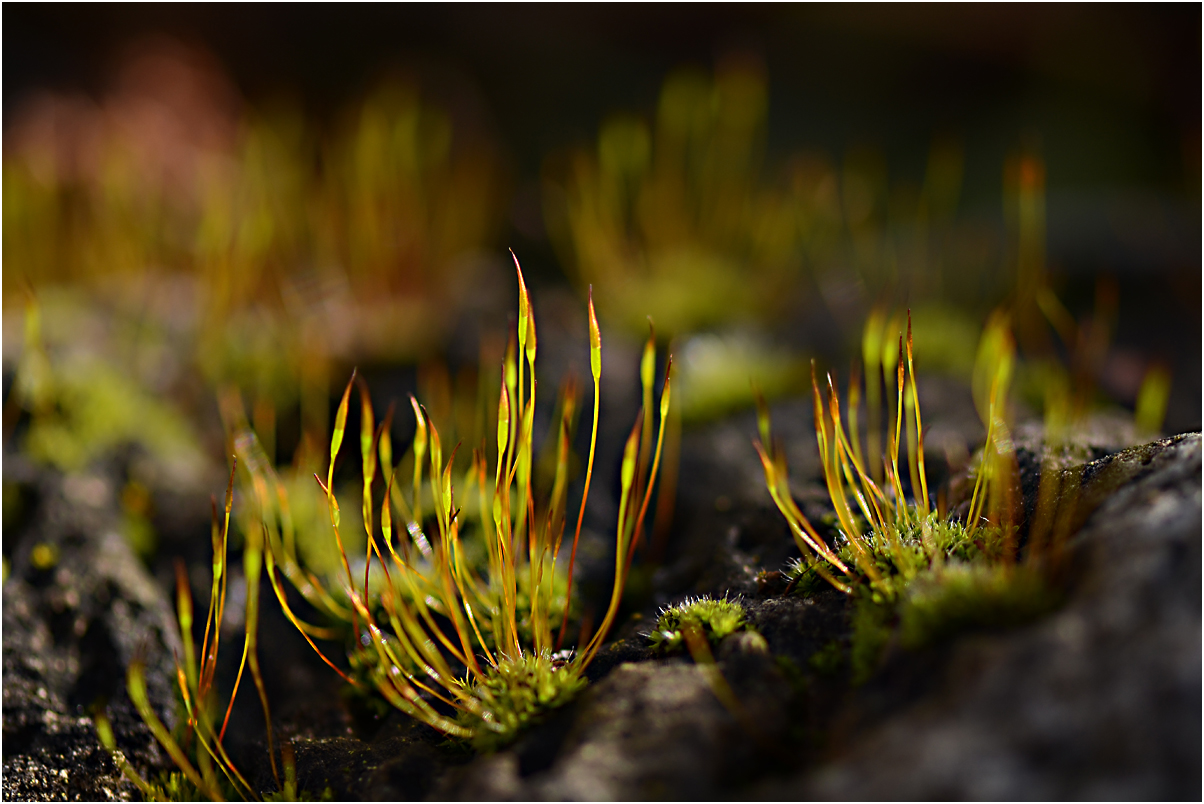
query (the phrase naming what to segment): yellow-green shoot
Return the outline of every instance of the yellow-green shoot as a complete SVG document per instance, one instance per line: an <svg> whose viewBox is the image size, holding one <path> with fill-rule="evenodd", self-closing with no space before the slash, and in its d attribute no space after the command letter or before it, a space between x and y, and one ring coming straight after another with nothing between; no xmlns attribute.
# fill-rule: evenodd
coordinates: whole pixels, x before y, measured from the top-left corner
<svg viewBox="0 0 1204 804"><path fill-rule="evenodd" d="M127 690L135 708L178 770L156 782L148 782L135 771L117 749L110 724L102 711L95 719L102 744L109 749L123 774L134 782L148 800L193 800L200 797L216 801L232 798L260 800L259 793L238 770L222 744L244 668L250 666L265 715L270 761L279 791L286 798L296 799L295 764L290 746L282 750L285 778L281 783L274 750L270 712L257 658L258 567L252 567L250 562L262 562L262 547L249 542L244 548L244 571L249 583L242 656L235 684L224 711L219 705L215 680L221 631L226 606L229 569L227 557L230 515L233 502L237 460L232 468L225 496L224 512L220 513L214 499L212 533L213 557L213 577L199 660L193 636L194 615L191 591L184 564L177 563L177 610L183 657L177 657L176 674L180 696L186 715L174 733L165 726L153 709L146 685L144 661L140 658L131 662L127 672Z"/></svg>
<svg viewBox="0 0 1204 804"><path fill-rule="evenodd" d="M494 443L477 445L463 474L455 467L459 444L446 455L438 427L417 400L411 400L416 424L413 477L400 478L394 465L388 419L377 426L365 382L352 375L336 411L326 476L317 480L327 502L331 533L339 549L343 569L335 586L305 571L296 560L285 489L269 466L261 462L251 473L264 529L269 579L286 614L325 661L359 689L373 689L399 710L447 735L467 739L484 750L506 743L549 710L566 703L584 683L584 669L597 653L618 614L625 583L657 477L671 398L668 365L660 398L655 445L650 438L652 371L644 371L645 405L628 438L623 452L613 588L605 614L591 636L579 627L575 652L557 652L567 635L571 575L593 472L602 359L601 335L591 297L589 304L590 369L594 382L594 413L584 489L568 561L568 582L559 586L562 542L567 518L572 421L577 407L575 385L567 384L561 395L554 482L545 497L533 483L537 337L531 299L516 258L519 312L516 332L502 367ZM366 542L362 574L348 559L333 471L344 440L353 390L359 388L363 520ZM290 607L277 567L318 611L353 628L357 665L369 670L366 678L344 674L314 640L334 636L329 629L301 621ZM471 558L477 544L483 548L483 567ZM433 513L423 518L423 496L433 504ZM253 452L255 439L245 434L240 443ZM379 474L384 488L379 497L374 485Z"/></svg>
<svg viewBox="0 0 1204 804"><path fill-rule="evenodd" d="M971 623L986 626L1015 621L1047 609L1052 599L1031 545L1027 564L1016 567L1016 457L1011 441L1006 398L1016 354L1005 315L992 316L981 342L974 383L987 434L965 520L950 519L931 505L924 456L924 433L914 369L910 315L905 339L901 333L896 347L882 335L881 315L871 316L863 343L868 364L880 352L895 394L894 415L887 418L886 451L880 462L882 474L875 480L865 462L855 415L861 398L858 377L850 381L846 416L841 416L841 399L829 374L826 400L822 397L813 367L812 380L815 428L825 483L840 533L831 543L820 535L791 496L783 448L772 440L768 408L759 400L757 448L770 495L786 520L803 559L794 566L792 585L822 579L844 593L857 596L851 655L855 682L869 677L891 631L891 623L902 615L908 645L918 645ZM1030 605L1011 605L1034 589L1043 591ZM904 434L907 440L906 469L899 468ZM902 472L909 474L912 499L907 499ZM872 372L867 385L874 389L879 379ZM881 420L871 403L870 422Z"/></svg>
<svg viewBox="0 0 1204 804"><path fill-rule="evenodd" d="M861 386L856 376L850 381L847 414L842 418L841 401L830 374L827 379L827 400L823 400L813 365L812 382L815 427L825 485L839 525L841 541L835 549L826 542L791 497L783 449L772 441L768 408L759 400L758 424L761 437L754 443L761 460L771 497L787 521L807 567L841 591L850 592L863 582L885 600L895 600L900 589L920 571L942 562L951 546L949 535L938 531L941 520L930 501L924 456L924 434L914 370L910 316L905 339L901 334L896 348L880 335L882 323L879 316L872 316L863 343L865 354L872 356L880 351L888 358L894 357L893 386L895 393L894 415L888 421L886 453L879 462L883 473L881 482L872 477L865 461L856 419ZM988 400L988 437L965 537L971 539L985 508L989 479L1002 473L993 471L1004 429L1001 396L1011 367L1002 345L992 353L995 370ZM903 484L899 460L905 430L907 434L906 468L913 496L909 503ZM876 423L880 417L871 405L870 420ZM867 387L876 388L878 377L871 375Z"/></svg>

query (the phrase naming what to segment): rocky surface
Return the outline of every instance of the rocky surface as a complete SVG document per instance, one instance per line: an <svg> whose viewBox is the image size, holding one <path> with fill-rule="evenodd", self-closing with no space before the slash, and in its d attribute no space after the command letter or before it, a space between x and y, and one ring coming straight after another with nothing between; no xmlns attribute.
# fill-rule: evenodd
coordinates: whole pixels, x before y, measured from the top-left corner
<svg viewBox="0 0 1204 804"><path fill-rule="evenodd" d="M295 744L301 789L342 799L891 798L1199 798L1201 677L1200 651L1200 436L1189 434L1118 452L1130 435L1106 427L1059 461L1045 462L1038 432L1017 431L1023 493L1032 501L1043 465L1059 471L1060 489L1073 496L1082 525L1070 544L1065 605L1035 623L1008 631L968 634L920 651L891 646L876 676L859 688L821 660L825 648L848 637L848 599L833 590L788 595L778 570L793 552L788 533L765 495L748 440L755 423L734 419L686 440L678 517L665 566L650 578L648 599L621 624L588 671L592 684L581 697L503 752L478 757L392 712L382 715L339 704L337 679L325 668L309 669L309 649L269 606L262 617L263 661L280 735ZM4 589L4 798L125 798L132 793L96 741L88 707L106 699L122 749L139 768L163 767L162 758L124 695L124 667L138 650L150 660L152 695L168 716L174 632L168 600L121 538L116 486L105 472L63 478L6 459L5 478L25 489L25 513L4 546L12 568ZM642 635L658 607L692 593L740 594L750 623L765 639L736 633L715 648L716 667L737 701L721 702L715 674L684 656L653 657ZM242 734L237 761L264 790L272 787L257 704L250 695L232 720ZM808 515L822 523L824 499L809 482L815 463L798 447L791 460L795 490ZM791 444L803 443L810 411L796 405L774 421ZM33 553L38 544L57 547L57 559L49 569Z"/></svg>
<svg viewBox="0 0 1204 804"><path fill-rule="evenodd" d="M1073 541L1082 566L1065 607L1043 621L1010 634L964 639L953 649L932 692L845 745L824 766L756 789L757 797L789 799L1068 799L1195 800L1201 793L1201 436L1193 433L1127 451L1086 466L1084 484L1106 482L1113 490Z"/></svg>
<svg viewBox="0 0 1204 804"><path fill-rule="evenodd" d="M565 731L562 743L552 751L545 749L540 756L525 745L474 761L439 790L437 796L469 800L622 800L680 798L690 799L711 798L717 790L730 789L762 772L777 759L772 748L781 743L789 725L786 709L779 704L791 695L789 685L767 654L749 654L739 663L727 660L724 674L746 706L746 716L756 727L752 734L717 699L703 669L687 660L622 664L586 693L562 724L550 724L544 729Z"/></svg>
<svg viewBox="0 0 1204 804"><path fill-rule="evenodd" d="M1072 543L1074 575L1066 606L1036 624L1005 633L971 634L927 652L893 652L876 678L861 689L830 685L806 661L844 626L841 602L768 596L747 600L751 619L764 633L777 661L750 672L729 656L719 663L757 727L749 731L721 705L698 666L671 660L622 664L572 708L571 723L557 727L565 736L548 767L525 773L522 747L473 760L436 794L463 799L604 799L623 798L926 799L1199 798L1200 786L1201 667L1200 662L1200 437L1189 434L1107 456L1066 470L1080 475L1084 511L1100 503Z"/></svg>
<svg viewBox="0 0 1204 804"><path fill-rule="evenodd" d="M151 578L123 536L114 472L104 470L66 475L29 466L13 456L5 456L5 481L20 487L26 516L5 532L5 552L12 568L3 588L3 794L5 799L108 799L128 796L134 787L122 777L107 752L100 745L89 713L94 706L107 704L120 749L134 765L144 769L159 762L159 750L125 693L125 668L136 655L146 660L148 689L164 721L173 722L174 653L179 647L166 594Z"/></svg>

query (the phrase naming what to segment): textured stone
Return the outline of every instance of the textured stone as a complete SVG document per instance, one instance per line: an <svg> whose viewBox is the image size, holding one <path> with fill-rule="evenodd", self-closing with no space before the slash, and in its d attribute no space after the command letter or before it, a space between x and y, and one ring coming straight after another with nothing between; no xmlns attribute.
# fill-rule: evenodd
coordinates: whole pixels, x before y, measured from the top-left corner
<svg viewBox="0 0 1204 804"><path fill-rule="evenodd" d="M1120 453L1084 470L1086 493L1092 477L1104 478L1111 492L1073 540L1080 568L1065 606L1046 620L1004 635L964 638L954 647L941 677L928 694L837 748L830 762L792 778L758 787L754 795L770 798L870 799L1199 799L1201 791L1201 436L1192 433Z"/></svg>
<svg viewBox="0 0 1204 804"><path fill-rule="evenodd" d="M24 526L4 535L12 541L12 572L3 589L3 669L4 799L105 799L128 796L133 790L99 743L90 714L92 706L107 704L118 745L132 763L144 769L160 760L156 745L125 693L125 668L139 654L147 664L147 687L164 720L172 721L173 654L179 647L167 598L138 561L122 535L113 480L101 473L64 475L25 467L38 500ZM48 567L47 555L57 556Z"/></svg>
<svg viewBox="0 0 1204 804"><path fill-rule="evenodd" d="M780 739L788 725L781 703L791 692L769 657L753 652L734 662L734 656L719 664L746 712L744 725L720 703L703 669L686 661L623 663L600 683L588 690L574 710L572 725L549 768L524 776L521 748L478 759L466 767L441 793L458 799L539 800L621 800L677 798L691 799L710 798L753 777L775 759L765 747Z"/></svg>
<svg viewBox="0 0 1204 804"><path fill-rule="evenodd" d="M811 661L819 651L848 639L848 599L831 589L790 596L776 568L794 548L777 514L757 496L751 480L721 506L712 498L727 481L700 481L686 497L682 520L699 528L677 544L705 547L700 559L684 557L650 583L659 603L679 601L686 592L742 593L748 621L765 639L737 633L714 648L721 681L685 656L653 660L641 636L651 613L623 620L589 670L591 685L579 698L498 754L476 757L396 713L353 735L338 704L337 679L325 669L287 680L302 665L285 638L302 641L266 610L260 636L274 644L264 664L277 718L294 739L300 783L313 794L329 787L336 797L388 800L417 797L512 800L691 798L1198 798L1200 794L1200 437L1192 434L1116 452L1117 434L1108 432L1052 464L1071 483L1082 528L1070 541L1066 603L1036 623L1004 632L965 634L935 648L911 652L892 646L880 672L864 687L851 689L839 670ZM174 641L170 604L119 535L115 485L102 474L67 477L35 473L19 481L37 489L31 515L12 535L12 576L4 588L4 798L122 798L131 792L97 742L86 706L105 696L123 749L138 767L162 766L162 757L124 694L124 667L139 649L149 660L152 695L168 716ZM273 786L264 748L251 733L238 760L262 790ZM1017 445L1033 457L1023 464L1022 490L1031 498L1042 461L1039 434L1018 430ZM58 545L61 558L47 571L32 561L32 548L42 543ZM740 704L735 712L720 702L717 683L729 684ZM822 516L822 499L803 486L802 504ZM6 478L21 477L21 465L6 463Z"/></svg>

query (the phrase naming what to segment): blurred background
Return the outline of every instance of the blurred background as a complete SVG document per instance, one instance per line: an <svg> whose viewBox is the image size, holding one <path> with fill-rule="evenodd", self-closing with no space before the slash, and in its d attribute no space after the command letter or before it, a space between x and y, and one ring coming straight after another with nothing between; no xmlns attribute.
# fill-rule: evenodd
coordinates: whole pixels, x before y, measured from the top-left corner
<svg viewBox="0 0 1204 804"><path fill-rule="evenodd" d="M276 460L287 462L326 439L332 404L353 364L366 369L384 399L418 388L427 399L478 386L467 365L497 365L515 296L507 246L522 259L542 326L581 348L547 352L550 367L584 373L584 295L592 283L618 378L630 380L650 314L660 343L674 345L687 424L750 405L749 376L772 396L802 389L807 358L842 367L858 354L867 317L913 310L920 370L969 379L979 334L992 309L1008 308L1026 366L1016 385L1038 402L1050 364L1071 375L1090 404L1135 409L1142 393L1166 396L1164 431L1199 429L1201 414L1201 19L1199 6L706 5L702 6L244 6L183 5L11 5L4 14L3 133L3 281L6 426L18 406L35 414L23 448L60 464L81 464L121 433L178 454L189 422L217 421L216 389L238 388Z"/></svg>

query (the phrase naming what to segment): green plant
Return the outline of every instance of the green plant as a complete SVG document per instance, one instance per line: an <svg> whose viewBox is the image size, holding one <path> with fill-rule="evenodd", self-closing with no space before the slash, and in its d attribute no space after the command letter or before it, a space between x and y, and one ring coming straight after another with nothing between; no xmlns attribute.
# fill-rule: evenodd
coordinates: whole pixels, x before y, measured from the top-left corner
<svg viewBox="0 0 1204 804"><path fill-rule="evenodd" d="M583 494L563 585L556 580L563 567L561 548L566 523L572 422L577 406L575 384L562 389L553 484L547 494L536 496L534 443L536 332L530 298L517 259L519 317L503 367L492 444L479 444L462 476L454 463L459 445L445 456L439 430L423 407L411 398L417 431L411 446L413 475L404 479L393 462L389 414L377 427L365 383L353 375L337 408L326 477L319 479L342 569L337 580L324 579L304 569L297 557L291 511L284 485L264 457L253 432L244 427L235 435L236 451L245 458L263 538L269 578L284 612L326 662L355 687L373 689L404 713L448 735L468 739L485 750L505 743L548 711L567 702L584 683L583 670L597 652L616 617L636 547L644 536L644 522L658 471L670 404L669 359L660 399L655 448L652 442L654 345L650 338L642 377L645 404L623 449L613 588L606 613L592 636L583 625L571 656L558 652L569 631L572 572L593 470L598 425L601 337L591 298L589 305L590 366L594 382L593 426ZM345 434L352 390L359 386L362 495L359 507L366 540L363 566L353 570L344 539L342 510L334 491L334 468ZM280 575L281 571L299 593L337 625L326 627L303 622L291 609ZM345 674L314 642L339 637L346 634L358 672ZM384 488L379 498L374 487L379 468ZM395 527L395 511L403 516L404 528Z"/></svg>
<svg viewBox="0 0 1204 804"><path fill-rule="evenodd" d="M176 657L176 676L184 715L174 732L166 727L152 706L148 694L143 659L134 659L127 671L127 691L138 713L178 770L162 774L159 779L150 782L137 773L120 752L105 712L94 713L98 736L124 775L132 781L149 801L188 801L202 798L217 801L233 798L259 800L261 795L239 771L222 745L244 669L249 665L266 719L269 758L278 791L261 794L264 799L299 800L294 754L290 743L280 745L283 780L276 758L267 694L259 668L257 650L258 606L257 588L262 546L247 544L244 548L244 572L248 582L243 649L238 674L223 716L218 701L215 680L229 574L228 545L230 514L233 503L236 466L232 467L225 497L224 516L220 517L214 500L212 532L213 577L199 661L193 636L194 617L191 590L183 562L176 564L178 626L184 655Z"/></svg>
<svg viewBox="0 0 1204 804"><path fill-rule="evenodd" d="M996 625L1024 620L1048 609L1056 601L1040 563L1040 545L1030 545L1024 566L1017 566L1015 468L1005 407L1006 389L1011 377L1014 351L1004 317L995 316L985 330L975 370L975 388L987 425L987 438L976 470L974 490L964 522L950 519L931 505L924 462L922 421L913 365L910 317L905 345L901 334L897 349L882 349L881 322L871 319L865 340L866 365L881 352L884 366L894 368L895 409L887 431L887 448L877 481L864 460L857 418L861 392L855 376L850 382L846 425L835 386L829 375L827 406L822 401L813 367L812 378L815 424L824 479L835 514L837 534L830 545L811 524L791 497L783 450L771 440L768 407L759 399L759 440L755 441L771 496L786 520L803 557L788 570L792 586L811 591L820 579L855 598L849 658L854 684L869 678L898 621L907 646L916 647L971 626ZM899 462L900 442L907 437L907 469L914 502L906 497ZM875 393L870 393L871 433L876 426ZM871 388L878 380L870 374Z"/></svg>
<svg viewBox="0 0 1204 804"><path fill-rule="evenodd" d="M749 59L728 59L717 68L713 78L693 70L678 70L665 79L653 127L632 115L614 116L601 125L596 152L576 151L559 163L551 159L546 172L545 216L565 266L596 289L607 310L631 329L643 326L643 311L649 308L670 333L684 333L749 313L778 299L774 294L797 273L798 230L791 195L759 182L767 108L766 80L761 69ZM745 282L746 272L755 268L759 281Z"/></svg>
<svg viewBox="0 0 1204 804"><path fill-rule="evenodd" d="M6 404L6 428L11 426L22 409L29 413L29 424L20 441L20 450L35 460L68 472L78 470L123 444L136 444L162 462L192 464L200 461L200 450L193 430L179 411L105 359L85 354L60 355L48 348L43 330L43 310L39 301L28 288L24 313L22 354L16 371L15 386Z"/></svg>
<svg viewBox="0 0 1204 804"><path fill-rule="evenodd" d="M18 112L3 169L4 312L11 316L27 283L97 316L97 329L73 336L102 358L83 365L56 360L57 396L64 404L28 435L28 452L76 467L125 436L161 442L178 429L161 410L165 382L174 396L197 402L196 389L234 385L246 390L263 447L274 460L277 420L299 405L302 442L308 448L329 440L329 384L335 365L357 360L410 362L428 358L443 344L456 317L447 313L472 295L481 251L498 233L504 177L503 162L486 132L414 81L390 79L346 110L345 120L327 136L288 103L259 107L227 106L234 89L222 74L170 45L137 64L169 64L152 82L181 80L200 92L169 92L166 99L145 97L140 80L98 98L94 111L82 113L79 98L55 94ZM166 126L149 146L145 127L128 124L131 110L149 108ZM303 463L316 451L302 449ZM130 343L114 343L125 332Z"/></svg>
<svg viewBox="0 0 1204 804"><path fill-rule="evenodd" d="M684 632L689 627L697 627L713 646L730 634L747 627L743 606L737 601L700 596L696 598L689 598L679 604L662 609L653 630L647 635L653 649L658 652L667 653L681 649L684 644Z"/></svg>
<svg viewBox="0 0 1204 804"><path fill-rule="evenodd" d="M459 723L471 733L474 747L479 750L490 751L507 745L527 726L537 722L548 712L569 703L588 682L578 673L564 671L568 661L566 653L552 655L528 653L517 658L501 662L480 680L466 685L466 691L480 702L479 710L463 709L459 714Z"/></svg>
<svg viewBox="0 0 1204 804"><path fill-rule="evenodd" d="M1012 566L1000 563L971 563L958 561L946 563L938 570L916 579L908 588L899 608L900 638L905 647L921 647L970 628L999 628L1029 621L1052 608L1060 601L1057 593L1033 566L1026 564Z"/></svg>

